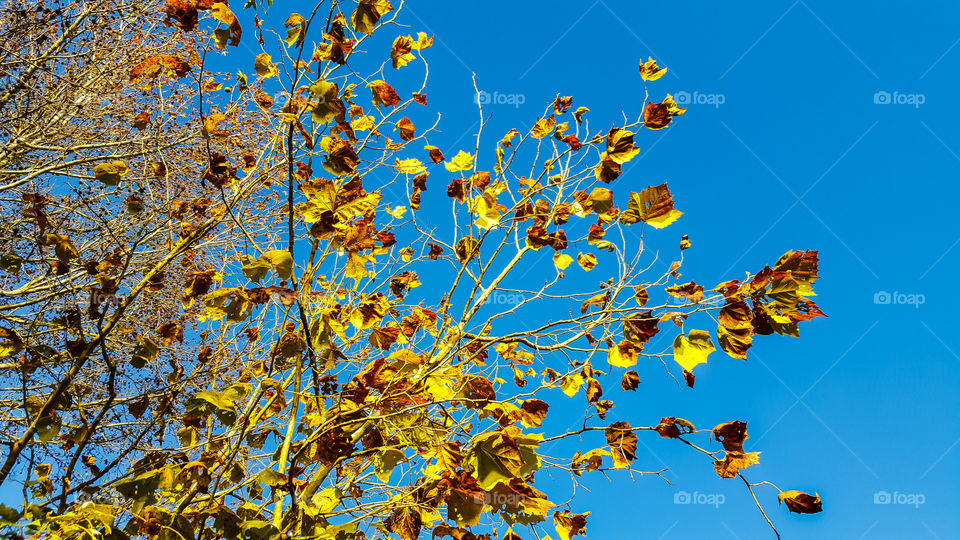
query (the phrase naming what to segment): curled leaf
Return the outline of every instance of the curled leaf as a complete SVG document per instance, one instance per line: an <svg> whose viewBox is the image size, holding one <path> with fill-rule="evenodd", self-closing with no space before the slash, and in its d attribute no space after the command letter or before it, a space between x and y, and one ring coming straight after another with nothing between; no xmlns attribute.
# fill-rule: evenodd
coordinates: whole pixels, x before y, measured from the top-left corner
<svg viewBox="0 0 960 540"><path fill-rule="evenodd" d="M790 512L805 514L810 514L822 512L822 503L818 494L810 495L804 492L793 490L785 491L779 494L778 499L780 504L785 504Z"/></svg>

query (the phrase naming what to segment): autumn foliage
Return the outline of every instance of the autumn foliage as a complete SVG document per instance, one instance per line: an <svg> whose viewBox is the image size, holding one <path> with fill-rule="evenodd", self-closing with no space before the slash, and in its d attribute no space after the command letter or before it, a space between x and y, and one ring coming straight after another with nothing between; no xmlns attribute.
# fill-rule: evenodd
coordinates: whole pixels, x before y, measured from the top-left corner
<svg viewBox="0 0 960 540"><path fill-rule="evenodd" d="M820 512L820 497L745 479L761 452L748 450L746 419L655 417L616 405L619 397L640 387L639 362L661 362L667 375L650 383L695 386L697 368L715 352L745 361L757 335L798 336L799 325L823 314L812 300L819 265L817 251L788 251L742 280L698 283L682 275L684 257L696 248L682 229L683 206L664 183L640 188L627 169L646 130L667 129L687 111L655 88L666 70L650 58L633 74L660 102L644 102L622 126L597 118L570 96L548 96L531 129L487 136L483 120L474 148L444 147L428 100L427 60L434 38L393 24L403 11L386 0L320 2L287 15L273 6L191 0L136 5L95 2L3 8L2 31L23 54L2 53L0 157L2 303L0 307L0 482L5 493L23 494L0 508L0 528L9 538L456 538L529 538L586 536L590 511L535 482L548 470L571 477L603 473L614 481L641 470L636 465L639 436L675 439L677 450L704 453L704 473L742 481L773 528L763 505L774 499L794 513ZM567 455L548 457L542 448L559 440ZM641 238L670 256L663 262L644 249ZM693 425L721 420L712 430Z"/></svg>

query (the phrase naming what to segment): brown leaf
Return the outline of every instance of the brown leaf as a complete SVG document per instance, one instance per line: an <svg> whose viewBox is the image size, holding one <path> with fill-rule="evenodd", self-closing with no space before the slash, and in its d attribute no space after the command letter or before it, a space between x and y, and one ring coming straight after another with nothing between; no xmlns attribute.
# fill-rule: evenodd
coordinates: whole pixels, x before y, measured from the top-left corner
<svg viewBox="0 0 960 540"><path fill-rule="evenodd" d="M445 159L445 158L442 152L438 147L428 145L424 147L427 151L428 149L430 159L436 164L442 163Z"/></svg>
<svg viewBox="0 0 960 540"><path fill-rule="evenodd" d="M636 459L636 452L638 440L637 435L633 432L630 424L626 422L621 421L612 424L605 429L605 436L612 453L615 468L625 468L629 466L632 461Z"/></svg>
<svg viewBox="0 0 960 540"><path fill-rule="evenodd" d="M538 399L526 399L521 405L521 411L522 413L521 420L524 426L529 427L540 427L548 411L550 405L546 402Z"/></svg>
<svg viewBox="0 0 960 540"><path fill-rule="evenodd" d="M624 391L636 391L636 389L640 383L639 376L637 372L633 370L628 371L622 376L621 387Z"/></svg>
<svg viewBox="0 0 960 540"><path fill-rule="evenodd" d="M722 443L723 447L729 452L743 452L743 442L748 438L747 431L747 423L740 421L731 421L716 426L712 431L713 438Z"/></svg>
<svg viewBox="0 0 960 540"><path fill-rule="evenodd" d="M664 417L654 429L659 433L661 437L668 438L677 438L686 433L691 433L695 431L694 425L685 419L674 417Z"/></svg>
<svg viewBox="0 0 960 540"><path fill-rule="evenodd" d="M662 103L648 103L643 112L644 122L645 127L654 130L662 129L668 126L674 116L682 115L687 109L677 106L671 95L668 94Z"/></svg>
<svg viewBox="0 0 960 540"><path fill-rule="evenodd" d="M384 81L377 81L371 84L371 90L373 94L373 102L378 108L382 105L389 106L395 106L400 103L400 99L395 89L390 85Z"/></svg>
<svg viewBox="0 0 960 540"><path fill-rule="evenodd" d="M598 401L602 397L603 391L601 386L596 379L591 377L587 382L588 384L586 393L588 402L594 403Z"/></svg>
<svg viewBox="0 0 960 540"><path fill-rule="evenodd" d="M667 287L665 291L672 296L679 298L683 298L692 303L696 303L702 300L703 298L704 287L691 281L685 284L680 284Z"/></svg>
<svg viewBox="0 0 960 540"><path fill-rule="evenodd" d="M553 517L555 523L556 529L562 540L568 540L577 535L581 535L585 536L585 531L587 522L586 518L591 512L586 512L582 514L571 514L570 511L566 510L562 512L556 510Z"/></svg>
<svg viewBox="0 0 960 540"><path fill-rule="evenodd" d="M728 451L723 460L718 460L714 462L715 469L719 476L723 478L734 478L738 475L739 470L759 463L759 452L740 452Z"/></svg>
<svg viewBox="0 0 960 540"><path fill-rule="evenodd" d="M795 513L808 514L818 513L822 511L822 504L818 493L812 496L804 492L793 490L785 491L779 494L778 499L781 504L785 503L789 511Z"/></svg>
<svg viewBox="0 0 960 540"><path fill-rule="evenodd" d="M400 134L400 138L405 141L409 141L415 138L415 128L413 122L407 117L405 116L396 122L396 129Z"/></svg>
<svg viewBox="0 0 960 540"><path fill-rule="evenodd" d="M388 350L398 339L400 331L400 327L378 327L369 335L369 341L371 345L382 350Z"/></svg>
<svg viewBox="0 0 960 540"><path fill-rule="evenodd" d="M420 513L416 509L410 508L397 508L393 513L386 521L386 526L392 533L396 534L403 540L415 540L419 537L422 525L422 519Z"/></svg>

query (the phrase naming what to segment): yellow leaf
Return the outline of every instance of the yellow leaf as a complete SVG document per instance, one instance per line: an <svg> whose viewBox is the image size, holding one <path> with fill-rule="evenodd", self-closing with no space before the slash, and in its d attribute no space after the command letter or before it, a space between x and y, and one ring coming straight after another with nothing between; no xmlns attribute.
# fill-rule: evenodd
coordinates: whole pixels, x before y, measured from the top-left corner
<svg viewBox="0 0 960 540"><path fill-rule="evenodd" d="M14 330L0 327L0 359L4 359L14 355L19 352L24 348L23 342L19 336Z"/></svg>
<svg viewBox="0 0 960 540"><path fill-rule="evenodd" d="M595 255L587 253L579 253L577 257L577 261L580 266L586 271L590 271L595 267L597 263L597 259Z"/></svg>
<svg viewBox="0 0 960 540"><path fill-rule="evenodd" d="M105 185L110 186L114 186L118 185L122 177L126 175L129 171L129 167L122 161L118 160L110 163L102 163L95 166L93 170L95 177Z"/></svg>
<svg viewBox="0 0 960 540"><path fill-rule="evenodd" d="M580 373L574 373L563 377L561 384L561 388L565 394L571 397L575 395L583 384L584 380Z"/></svg>
<svg viewBox="0 0 960 540"><path fill-rule="evenodd" d="M658 186L649 187L638 193L631 193L627 209L620 216L620 222L628 225L641 220L658 229L666 227L678 219L683 213L674 208L674 201L666 183Z"/></svg>
<svg viewBox="0 0 960 540"><path fill-rule="evenodd" d="M351 128L356 131L365 130L371 130L375 125L375 117L363 115L356 118L351 121Z"/></svg>
<svg viewBox="0 0 960 540"><path fill-rule="evenodd" d="M404 205L400 205L393 208L387 206L386 211L388 214L397 219L402 219L407 209Z"/></svg>
<svg viewBox="0 0 960 540"><path fill-rule="evenodd" d="M549 117L542 119L539 117L530 133L534 138L541 139L553 133L556 125L555 115L550 115Z"/></svg>
<svg viewBox="0 0 960 540"><path fill-rule="evenodd" d="M618 367L630 367L637 364L637 354L639 349L629 341L625 340L608 348L608 355L607 360L610 365Z"/></svg>
<svg viewBox="0 0 960 540"><path fill-rule="evenodd" d="M401 160L396 157L394 166L400 173L407 174L411 174L415 175L425 171L427 169L418 158L412 158Z"/></svg>
<svg viewBox="0 0 960 540"><path fill-rule="evenodd" d="M708 355L716 350L711 338L709 332L701 330L690 330L686 337L681 334L675 339L673 347L675 361L685 370L692 372L693 368L701 363L706 363Z"/></svg>
<svg viewBox="0 0 960 540"><path fill-rule="evenodd" d="M474 160L473 155L462 150L460 150L450 161L445 163L446 169L451 172L456 172L469 170L473 168Z"/></svg>
<svg viewBox="0 0 960 540"><path fill-rule="evenodd" d="M648 57L648 61L640 65L640 71L642 79L646 81L654 81L662 77L667 72L667 68L660 68L652 57Z"/></svg>
<svg viewBox="0 0 960 540"><path fill-rule="evenodd" d="M553 257L553 261L556 267L560 270L564 270L573 262L573 258L569 255L556 252Z"/></svg>
<svg viewBox="0 0 960 540"><path fill-rule="evenodd" d="M257 74L264 78L269 78L277 75L278 72L276 67L272 62L272 57L266 53L262 53L257 55L255 59L254 68Z"/></svg>
<svg viewBox="0 0 960 540"><path fill-rule="evenodd" d="M303 16L297 13L291 13L285 23L287 30L287 36L284 40L288 47L292 46L295 44L298 46L303 43L304 38L303 31L303 26L306 21Z"/></svg>
<svg viewBox="0 0 960 540"><path fill-rule="evenodd" d="M477 216L474 222L480 229L485 230L498 226L501 215L496 198L488 192L486 192L478 196L467 200L469 209L471 213Z"/></svg>

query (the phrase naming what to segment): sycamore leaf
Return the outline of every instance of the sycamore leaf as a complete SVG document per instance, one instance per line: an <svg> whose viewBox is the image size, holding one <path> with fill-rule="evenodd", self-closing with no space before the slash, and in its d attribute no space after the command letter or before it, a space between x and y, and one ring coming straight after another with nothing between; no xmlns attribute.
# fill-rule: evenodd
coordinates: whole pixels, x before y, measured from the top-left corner
<svg viewBox="0 0 960 540"><path fill-rule="evenodd" d="M707 362L708 355L716 350L711 338L709 332L701 330L691 330L686 336L681 334L675 339L673 347L674 359L686 371L692 371L695 366Z"/></svg>
<svg viewBox="0 0 960 540"><path fill-rule="evenodd" d="M549 409L549 403L538 399L527 399L522 402L520 409L521 421L524 426L529 428L536 427L540 427Z"/></svg>
<svg viewBox="0 0 960 540"><path fill-rule="evenodd" d="M115 186L119 184L122 177L126 175L130 170L126 163L120 160L109 163L102 163L95 166L93 170L95 178L107 186Z"/></svg>
<svg viewBox="0 0 960 540"><path fill-rule="evenodd" d="M534 126L531 131L531 136L537 139L541 139L553 133L556 125L555 115L551 115L546 118L538 118Z"/></svg>
<svg viewBox="0 0 960 540"><path fill-rule="evenodd" d="M630 131L617 128L612 128L608 133L606 140L606 150L604 153L605 158L621 165L629 161L640 152L640 148L634 145L634 133Z"/></svg>
<svg viewBox="0 0 960 540"><path fill-rule="evenodd" d="M338 115L344 113L345 109L344 103L339 97L339 87L336 83L327 81L323 79L318 79L307 88L311 97L317 100L317 104L312 107L311 116L314 121L319 124L325 124L335 120Z"/></svg>
<svg viewBox="0 0 960 540"><path fill-rule="evenodd" d="M662 77L667 72L667 68L660 68L652 57L648 57L648 61L640 64L640 70L641 76L644 81L654 81Z"/></svg>
<svg viewBox="0 0 960 540"><path fill-rule="evenodd" d="M508 148L512 146L512 140L515 136L519 134L519 131L515 129L511 129L509 132L504 135L500 142L500 146Z"/></svg>
<svg viewBox="0 0 960 540"><path fill-rule="evenodd" d="M682 418L672 417L664 417L654 429L659 433L661 437L668 438L677 438L684 434L691 433L695 431L694 425L688 421Z"/></svg>
<svg viewBox="0 0 960 540"><path fill-rule="evenodd" d="M715 460L714 465L715 469L719 476L723 478L734 478L738 475L739 470L759 463L759 452L741 452L727 451L723 460Z"/></svg>
<svg viewBox="0 0 960 540"><path fill-rule="evenodd" d="M342 492L335 488L326 488L311 496L311 502L317 510L321 514L330 512L340 504Z"/></svg>
<svg viewBox="0 0 960 540"><path fill-rule="evenodd" d="M372 34L381 17L394 8L388 0L359 0L359 4L351 16L351 23L355 31L367 34Z"/></svg>
<svg viewBox="0 0 960 540"><path fill-rule="evenodd" d="M407 460L403 452L396 448L392 447L384 447L376 450L373 455L373 459L375 474L381 482L388 482L392 472L396 465Z"/></svg>
<svg viewBox="0 0 960 540"><path fill-rule="evenodd" d="M590 109L586 107L579 107L574 111L574 115L575 119L578 124L582 123L582 117L587 111L588 113Z"/></svg>
<svg viewBox="0 0 960 540"><path fill-rule="evenodd" d="M817 513L822 511L822 504L818 494L810 495L804 492L793 490L781 492L778 497L779 503L785 504L790 512L805 514Z"/></svg>
<svg viewBox="0 0 960 540"><path fill-rule="evenodd" d="M371 89L372 97L372 101L377 108L384 106L395 106L400 103L400 98L393 86L382 80L377 80L370 82L367 86Z"/></svg>
<svg viewBox="0 0 960 540"><path fill-rule="evenodd" d="M291 13L288 17L284 24L287 29L287 36L284 40L288 47L291 47L295 45L299 47L304 41L304 26L306 22L305 18L301 15L297 13Z"/></svg>
<svg viewBox="0 0 960 540"><path fill-rule="evenodd" d="M394 167L402 174L409 174L416 175L424 172L426 168L419 159L413 158L403 159L395 158Z"/></svg>
<svg viewBox="0 0 960 540"><path fill-rule="evenodd" d="M621 388L625 391L636 391L636 389L640 383L638 372L632 370L625 372L623 376L622 375Z"/></svg>
<svg viewBox="0 0 960 540"><path fill-rule="evenodd" d="M662 103L648 103L643 112L644 124L648 129L655 130L663 129L669 125L673 117L681 115L687 110L678 106L674 101L671 95L668 94Z"/></svg>
<svg viewBox="0 0 960 540"><path fill-rule="evenodd" d="M558 270L564 270L573 262L573 258L569 255L558 252L554 254L553 259L555 265Z"/></svg>
<svg viewBox="0 0 960 540"><path fill-rule="evenodd" d="M570 511L566 510L562 512L556 511L554 514L555 529L562 540L571 540L572 537L579 535L586 536L585 531L587 522L586 518L591 512L586 512L582 514L572 514Z"/></svg>
<svg viewBox="0 0 960 540"><path fill-rule="evenodd" d="M581 253L583 252L577 254L577 261L580 266L586 271L590 271L595 267L597 263L597 259L595 255L588 253Z"/></svg>
<svg viewBox="0 0 960 540"><path fill-rule="evenodd" d="M409 36L399 36L395 39L391 48L391 56L393 68L397 69L407 64L417 58L410 52L413 50L421 50L432 46L433 42L433 38L420 31L416 40Z"/></svg>
<svg viewBox="0 0 960 540"><path fill-rule="evenodd" d="M294 263L292 255L286 250L272 250L265 253L255 260L249 260L243 265L242 270L245 275L252 281L259 282L268 274L269 270L275 270L281 279L291 279L293 276L293 269Z"/></svg>
<svg viewBox="0 0 960 540"><path fill-rule="evenodd" d="M430 159L436 164L442 163L445 159L443 153L438 147L428 145L424 147L428 152Z"/></svg>
<svg viewBox="0 0 960 540"><path fill-rule="evenodd" d="M474 222L477 227L483 230L487 230L496 227L499 223L501 216L500 209L495 196L491 194L488 190L482 194L467 200L469 209L471 213L476 215Z"/></svg>
<svg viewBox="0 0 960 540"><path fill-rule="evenodd" d="M210 10L215 19L227 25L229 34L229 44L232 46L238 46L240 42L242 33L242 29L238 19L234 13L229 8L225 2L215 2L212 6ZM219 47L224 48L221 44L225 37L222 32L215 36Z"/></svg>
<svg viewBox="0 0 960 540"><path fill-rule="evenodd" d="M607 360L610 365L617 367L629 367L637 365L638 353L641 349L627 340L623 340L619 343L609 347L608 352Z"/></svg>
<svg viewBox="0 0 960 540"><path fill-rule="evenodd" d="M474 467L479 485L483 489L488 490L501 483L508 483L513 478L520 478L540 468L541 462L536 450L543 436L523 434L516 427L512 426L482 435L476 441L467 462Z"/></svg>
<svg viewBox="0 0 960 540"><path fill-rule="evenodd" d="M607 442L611 449L615 469L616 468L625 468L629 467L630 463L636 459L636 453L638 438L636 434L632 430L632 426L627 422L621 421L612 424L605 429L605 435Z"/></svg>
<svg viewBox="0 0 960 540"><path fill-rule="evenodd" d="M651 186L638 193L631 192L627 210L621 213L620 222L627 225L642 221L658 229L666 227L678 219L683 213L675 209L672 196L666 183L658 186Z"/></svg>
<svg viewBox="0 0 960 540"><path fill-rule="evenodd" d="M271 55L265 53L261 53L256 56L254 66L255 72L263 78L269 78L277 75L278 72L275 64L273 64Z"/></svg>
<svg viewBox="0 0 960 540"><path fill-rule="evenodd" d="M730 356L734 358L745 360L747 359L747 351L752 345L752 327L742 328L729 328L721 324L718 327L718 340L722 350Z"/></svg>
<svg viewBox="0 0 960 540"><path fill-rule="evenodd" d="M479 246L479 242L474 236L465 236L458 241L454 250L457 257L461 264L467 264L476 254Z"/></svg>
<svg viewBox="0 0 960 540"><path fill-rule="evenodd" d="M733 452L743 452L743 443L748 438L747 429L747 423L742 421L730 421L718 425L713 429L711 433L714 439L721 442L725 450Z"/></svg>
<svg viewBox="0 0 960 540"><path fill-rule="evenodd" d="M449 162L445 162L446 169L451 172L456 172L469 170L473 168L474 163L474 159L473 155L462 150L460 150Z"/></svg>
<svg viewBox="0 0 960 540"><path fill-rule="evenodd" d="M573 373L564 377L561 382L561 389L567 396L571 397L576 394L584 383L584 377L579 373Z"/></svg>
<svg viewBox="0 0 960 540"><path fill-rule="evenodd" d="M14 355L23 350L24 344L19 335L12 329L0 327L0 359L4 359Z"/></svg>
<svg viewBox="0 0 960 540"><path fill-rule="evenodd" d="M401 140L408 141L415 139L415 127L413 123L409 118L405 116L396 122L395 130L399 132Z"/></svg>
<svg viewBox="0 0 960 540"><path fill-rule="evenodd" d="M154 341L148 337L142 336L137 336L138 345L133 350L131 361L131 365L136 368L142 368L148 363L153 362L159 356L160 346Z"/></svg>

